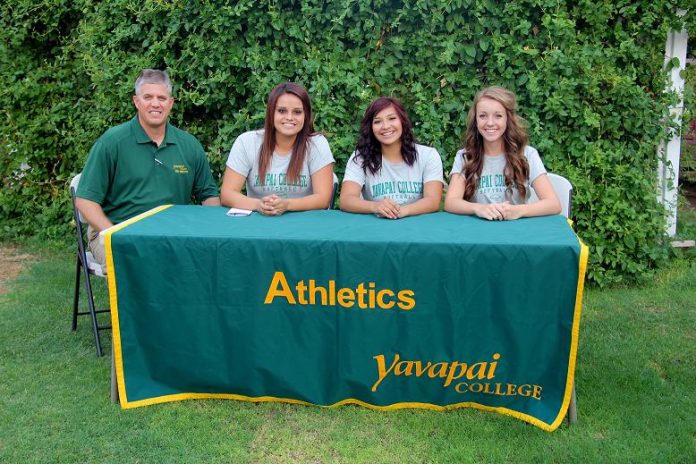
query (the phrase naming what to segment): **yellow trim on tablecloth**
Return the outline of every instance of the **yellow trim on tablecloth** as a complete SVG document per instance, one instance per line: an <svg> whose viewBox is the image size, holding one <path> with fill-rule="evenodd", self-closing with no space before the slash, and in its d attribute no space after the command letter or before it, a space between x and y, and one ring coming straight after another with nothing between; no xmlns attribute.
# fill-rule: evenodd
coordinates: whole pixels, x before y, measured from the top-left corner
<svg viewBox="0 0 696 464"><path fill-rule="evenodd" d="M503 414L522 420L549 432L555 430L552 426L530 415L502 407L485 406L474 402L463 402L443 406L418 402L402 402L384 406L373 405L360 400L351 398L342 400L330 405L320 405L300 400L268 396L252 397L237 394L219 393L178 393L129 402L122 400L121 405L123 409L130 409L164 403L194 399L224 399L259 403L260 402L276 402L319 407L329 409L351 404L362 406L377 411L389 411L403 409L423 409L442 412L462 408L471 408Z"/></svg>
<svg viewBox="0 0 696 464"><path fill-rule="evenodd" d="M120 336L120 328L118 316L117 286L115 277L113 256L111 243L112 235L126 227L143 219L158 213L174 205L164 205L152 209L133 217L106 230L103 237L106 257L107 271L107 278L109 293L109 299L111 311L112 329L112 339L113 347L112 354L115 367L119 396L122 405L128 402L127 397L124 378L123 361Z"/></svg>
<svg viewBox="0 0 696 464"><path fill-rule="evenodd" d="M568 366L568 372L563 401L558 415L549 427L549 431L555 430L562 422L568 412L569 407L575 383L574 379L579 338L580 324L585 277L586 273L589 254L589 249L580 238L576 234L580 247L580 254L578 266L578 279L573 321L571 335L571 342ZM572 220L568 219L567 221L572 229L573 224Z"/></svg>

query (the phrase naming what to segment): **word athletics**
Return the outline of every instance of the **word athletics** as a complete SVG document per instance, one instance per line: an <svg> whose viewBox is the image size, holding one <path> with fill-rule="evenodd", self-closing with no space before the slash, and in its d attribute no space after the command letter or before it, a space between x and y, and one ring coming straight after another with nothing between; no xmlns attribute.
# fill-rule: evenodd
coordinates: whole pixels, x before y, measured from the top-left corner
<svg viewBox="0 0 696 464"><path fill-rule="evenodd" d="M345 308L376 309L398 309L406 311L413 309L416 305L415 291L407 289L397 290L387 289L378 289L375 282L360 283L354 288L339 288L335 280L329 280L325 286L318 285L315 279L310 279L306 282L302 280L295 282L294 286L291 285L283 272L276 271L270 283L263 303L267 305L273 304L276 299L280 299L291 305L305 305L340 306Z"/></svg>

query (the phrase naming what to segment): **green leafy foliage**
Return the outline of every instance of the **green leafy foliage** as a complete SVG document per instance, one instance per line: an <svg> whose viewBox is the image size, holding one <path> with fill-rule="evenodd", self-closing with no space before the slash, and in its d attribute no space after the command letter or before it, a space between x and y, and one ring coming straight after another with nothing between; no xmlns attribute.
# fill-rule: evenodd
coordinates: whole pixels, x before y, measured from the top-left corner
<svg viewBox="0 0 696 464"><path fill-rule="evenodd" d="M685 80L684 97L684 107L682 131L682 141L680 163L680 180L684 183L696 184L696 64L689 64L682 74Z"/></svg>
<svg viewBox="0 0 696 464"><path fill-rule="evenodd" d="M378 95L395 95L408 107L419 142L437 147L448 170L458 149L472 95L486 85L501 84L518 92L521 113L529 122L531 141L539 150L548 168L569 178L575 187L574 213L578 232L591 247L590 280L602 285L634 278L656 267L667 256L662 233L664 213L656 198L657 147L668 131L666 115L670 101L663 64L665 36L670 28L694 23L691 11L681 21L676 14L677 1L574 1L528 0L512 2L457 0L373 0L301 1L293 0L221 2L217 1L111 0L93 3L85 0L17 0L0 4L0 74L4 84L0 90L0 172L3 178L0 193L0 237L37 234L49 238L68 236L70 212L66 186L71 176L81 170L91 143L107 128L133 115L130 99L134 77L144 67L167 68L174 80L176 101L172 121L197 136L206 147L215 173L219 176L234 138L244 131L261 126L267 92L284 79L305 84L313 99L316 128L328 134L340 176L355 143L361 116L368 103Z"/></svg>

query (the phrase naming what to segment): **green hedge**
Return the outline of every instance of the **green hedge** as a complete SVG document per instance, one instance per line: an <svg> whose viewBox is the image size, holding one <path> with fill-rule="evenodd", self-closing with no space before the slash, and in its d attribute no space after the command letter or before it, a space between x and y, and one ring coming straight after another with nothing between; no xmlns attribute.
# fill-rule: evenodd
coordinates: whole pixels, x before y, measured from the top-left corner
<svg viewBox="0 0 696 464"><path fill-rule="evenodd" d="M367 103L380 94L394 95L404 100L415 124L419 142L437 147L448 169L459 144L472 94L487 84L501 84L518 92L522 114L530 123L531 141L539 150L548 169L568 177L575 186L574 213L578 232L591 247L590 281L605 284L632 279L658 265L667 255L663 233L663 210L656 200L656 145L665 136L667 108L673 96L665 92L664 47L667 30L682 26L675 13L680 3L661 0L621 1L571 1L531 0L508 2L460 0L370 1L365 0L234 2L194 1L74 0L4 0L0 9L1 143L0 238L37 234L49 238L70 236L70 213L67 185L72 175L81 170L91 143L107 128L132 116L132 81L142 67L166 67L174 79L177 102L172 115L174 123L197 135L207 148L215 173L221 174L229 147L239 133L262 125L265 97L273 85L286 79L300 82L309 89L316 111L316 127L328 134L340 175L355 142L359 120ZM685 22L694 23L691 11Z"/></svg>
<svg viewBox="0 0 696 464"><path fill-rule="evenodd" d="M684 101L684 123L682 137L680 167L680 184L690 183L691 184L696 184L696 64L689 64L681 75L685 78ZM691 55L696 55L693 51Z"/></svg>

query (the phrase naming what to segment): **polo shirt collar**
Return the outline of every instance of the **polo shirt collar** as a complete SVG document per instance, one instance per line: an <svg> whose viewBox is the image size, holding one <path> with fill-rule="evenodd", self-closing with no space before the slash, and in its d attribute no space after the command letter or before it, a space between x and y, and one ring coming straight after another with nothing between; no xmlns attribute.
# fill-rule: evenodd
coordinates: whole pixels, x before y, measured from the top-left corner
<svg viewBox="0 0 696 464"><path fill-rule="evenodd" d="M135 139L138 144L152 143L152 141L141 125L137 114L131 121L131 125L134 135ZM159 146L164 146L170 144L176 144L176 139L172 131L173 126L167 120L165 132L165 136L161 145Z"/></svg>

